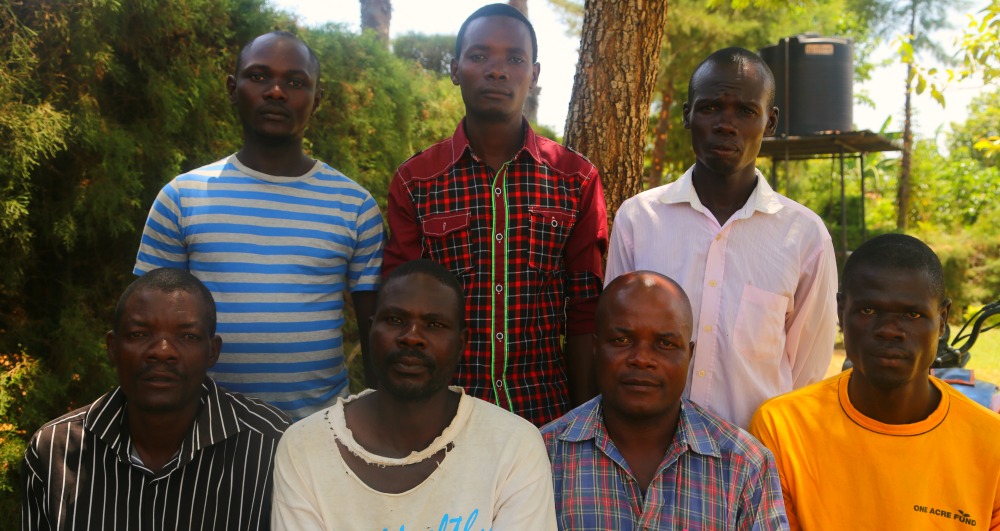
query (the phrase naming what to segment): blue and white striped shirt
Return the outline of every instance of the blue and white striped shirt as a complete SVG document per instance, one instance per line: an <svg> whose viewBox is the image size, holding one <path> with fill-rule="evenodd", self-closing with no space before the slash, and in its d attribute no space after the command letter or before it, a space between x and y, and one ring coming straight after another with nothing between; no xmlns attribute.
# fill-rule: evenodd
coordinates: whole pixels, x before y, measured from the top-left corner
<svg viewBox="0 0 1000 531"><path fill-rule="evenodd" d="M263 399L297 419L329 406L340 396L348 396L348 381L342 345L344 291L375 291L379 284L384 235L381 213L367 190L319 160L309 172L299 177L277 177L251 170L233 155L175 178L161 190L151 209L142 237L134 272L138 275L162 266L188 270L205 283L217 301L218 333L224 339L220 359L210 374L223 388Z"/></svg>

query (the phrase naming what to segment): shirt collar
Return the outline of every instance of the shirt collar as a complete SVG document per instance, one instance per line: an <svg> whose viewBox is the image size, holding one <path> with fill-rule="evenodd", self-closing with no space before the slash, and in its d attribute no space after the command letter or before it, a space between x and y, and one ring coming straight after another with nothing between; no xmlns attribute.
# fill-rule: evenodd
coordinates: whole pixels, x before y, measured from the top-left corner
<svg viewBox="0 0 1000 531"><path fill-rule="evenodd" d="M461 158L467 154L475 160L480 161L480 157L473 153L465 129L466 119L463 117L451 139L452 145L452 157L451 166L456 165ZM522 117L522 126L525 131L525 139L524 144L511 160L516 159L526 152L537 163L541 162L540 150L537 136L526 119Z"/></svg>
<svg viewBox="0 0 1000 531"><path fill-rule="evenodd" d="M678 425L674 438L674 445L707 456L721 457L721 453L717 441L710 436L710 431L705 419L687 399L682 399ZM606 435L601 404L601 395L581 406L574 418L557 438L561 440L572 442L579 442L587 440L597 440L600 433Z"/></svg>
<svg viewBox="0 0 1000 531"><path fill-rule="evenodd" d="M757 179L757 183L746 203L740 210L735 217L741 219L750 217L754 211L759 211L765 214L774 214L783 208L778 195L769 185L759 169L754 168ZM693 165L676 181L670 185L662 187L663 191L658 200L664 204L689 203L696 210L711 215L707 208L701 203L693 184Z"/></svg>
<svg viewBox="0 0 1000 531"><path fill-rule="evenodd" d="M233 436L244 428L238 419L234 401L229 395L223 392L211 378L206 377L202 385L201 406L191 430L182 442L176 464L165 467L160 474L167 473L186 464L194 459L199 451ZM127 427L126 398L120 387L93 402L85 415L84 429L93 433L113 450L122 461L130 462L130 435Z"/></svg>

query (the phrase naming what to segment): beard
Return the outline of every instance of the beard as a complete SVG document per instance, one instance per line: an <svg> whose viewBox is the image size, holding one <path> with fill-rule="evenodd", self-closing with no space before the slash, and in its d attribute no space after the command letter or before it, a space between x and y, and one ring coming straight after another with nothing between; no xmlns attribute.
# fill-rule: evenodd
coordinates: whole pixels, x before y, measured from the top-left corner
<svg viewBox="0 0 1000 531"><path fill-rule="evenodd" d="M425 401L447 387L454 370L447 373L439 372L436 360L420 351L410 350L399 350L387 354L381 368L379 376L380 388L398 400L403 401ZM422 382L401 381L390 378L388 368L404 357L418 360L418 362L426 367L429 378Z"/></svg>

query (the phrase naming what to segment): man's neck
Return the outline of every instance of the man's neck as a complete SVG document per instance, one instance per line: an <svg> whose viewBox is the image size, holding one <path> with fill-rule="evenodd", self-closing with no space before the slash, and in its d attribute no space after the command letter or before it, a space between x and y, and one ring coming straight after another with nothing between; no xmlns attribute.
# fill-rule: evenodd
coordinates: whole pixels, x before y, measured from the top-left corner
<svg viewBox="0 0 1000 531"><path fill-rule="evenodd" d="M938 407L942 398L941 391L928 380L922 380L918 383L892 389L878 389L858 378L852 373L848 386L848 397L854 409L867 417L884 424L899 425L916 423L929 417Z"/></svg>
<svg viewBox="0 0 1000 531"><path fill-rule="evenodd" d="M303 152L300 138L299 141L285 145L269 145L247 139L236 156L241 163L251 169L272 176L278 176L297 177L305 174L314 166L315 161Z"/></svg>
<svg viewBox="0 0 1000 531"><path fill-rule="evenodd" d="M446 389L425 400L417 401L405 401L397 400L385 391L378 391L359 398L345 409L345 420L357 443L376 455L393 458L400 458L425 449L450 425L456 416L461 394Z"/></svg>
<svg viewBox="0 0 1000 531"><path fill-rule="evenodd" d="M183 441L189 434L200 409L200 403L196 402L191 406L179 412L161 413L152 413L139 411L126 402L126 409L128 413L128 426L131 442L145 466L155 473L160 471L173 457L179 451Z"/></svg>
<svg viewBox="0 0 1000 531"><path fill-rule="evenodd" d="M692 181L700 201L713 215L722 226L734 214L745 206L757 184L756 167L750 166L732 174L721 174L714 172L698 163L696 163L692 172Z"/></svg>
<svg viewBox="0 0 1000 531"><path fill-rule="evenodd" d="M504 122L486 121L473 116L466 116L465 123L465 132L473 152L479 157L484 160L493 171L497 171L502 165L512 159L517 152L523 147L525 140L525 130L521 117Z"/></svg>

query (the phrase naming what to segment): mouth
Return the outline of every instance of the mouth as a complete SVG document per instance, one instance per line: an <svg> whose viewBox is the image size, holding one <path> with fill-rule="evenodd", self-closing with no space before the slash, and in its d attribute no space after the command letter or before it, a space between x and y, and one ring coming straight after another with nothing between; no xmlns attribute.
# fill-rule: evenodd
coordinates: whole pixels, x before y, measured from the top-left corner
<svg viewBox="0 0 1000 531"><path fill-rule="evenodd" d="M415 375L433 371L434 366L433 360L424 355L412 353L399 353L390 356L387 361L387 365L392 371L406 375Z"/></svg>
<svg viewBox="0 0 1000 531"><path fill-rule="evenodd" d="M507 99L512 96L510 92L498 89L485 89L481 91L481 95L486 98L491 99Z"/></svg>
<svg viewBox="0 0 1000 531"><path fill-rule="evenodd" d="M179 375L173 372L163 371L151 371L140 376L140 381L147 386L156 387L169 387L177 384L181 379Z"/></svg>
<svg viewBox="0 0 1000 531"><path fill-rule="evenodd" d="M624 387L640 391L649 390L661 387L660 383L656 381L644 378L632 377L627 377L620 380L620 384Z"/></svg>
<svg viewBox="0 0 1000 531"><path fill-rule="evenodd" d="M290 116L288 112L282 108L276 107L266 107L257 112L261 117L268 120L286 120Z"/></svg>
<svg viewBox="0 0 1000 531"><path fill-rule="evenodd" d="M737 154L741 151L738 147L730 145L714 145L709 147L709 151L714 154L718 156L727 157L732 156Z"/></svg>

